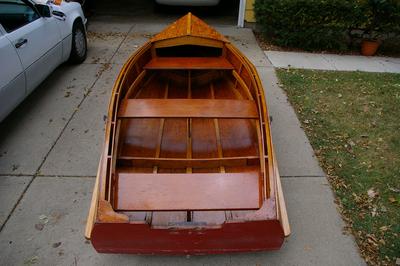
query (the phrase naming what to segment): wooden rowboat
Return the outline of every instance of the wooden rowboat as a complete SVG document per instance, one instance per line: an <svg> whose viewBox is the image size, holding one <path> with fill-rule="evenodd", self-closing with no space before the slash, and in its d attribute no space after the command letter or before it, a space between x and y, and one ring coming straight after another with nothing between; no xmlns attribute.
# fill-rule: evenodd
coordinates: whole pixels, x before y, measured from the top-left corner
<svg viewBox="0 0 400 266"><path fill-rule="evenodd" d="M279 249L290 230L275 156L272 143L269 119L262 86L255 68L246 57L223 36L196 17L189 13L168 27L145 44L128 59L115 82L109 108L104 147L100 162L85 234L98 252L113 253L160 254L199 254L267 250Z"/></svg>

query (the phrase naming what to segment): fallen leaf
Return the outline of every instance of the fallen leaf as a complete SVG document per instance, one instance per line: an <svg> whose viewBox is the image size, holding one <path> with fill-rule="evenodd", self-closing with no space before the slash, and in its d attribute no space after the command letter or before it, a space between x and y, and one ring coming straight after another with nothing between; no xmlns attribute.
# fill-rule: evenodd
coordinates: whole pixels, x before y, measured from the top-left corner
<svg viewBox="0 0 400 266"><path fill-rule="evenodd" d="M39 219L43 222L41 223L47 224L49 220L47 216L43 214L39 216Z"/></svg>
<svg viewBox="0 0 400 266"><path fill-rule="evenodd" d="M379 193L375 191L374 188L370 188L367 192L369 198L371 199L375 198L378 194Z"/></svg>
<svg viewBox="0 0 400 266"><path fill-rule="evenodd" d="M35 224L35 229L39 230L37 231L42 231L44 227L44 225L40 223L39 224Z"/></svg>
<svg viewBox="0 0 400 266"><path fill-rule="evenodd" d="M400 193L400 189L389 187L389 190L396 193Z"/></svg>
<svg viewBox="0 0 400 266"><path fill-rule="evenodd" d="M389 197L388 199L391 203L395 203L397 200L393 197Z"/></svg>
<svg viewBox="0 0 400 266"><path fill-rule="evenodd" d="M55 242L57 243L53 243L52 247L55 248L59 247L61 244L61 242Z"/></svg>
<svg viewBox="0 0 400 266"><path fill-rule="evenodd" d="M25 261L24 264L27 265L35 264L38 260L39 259L38 256L35 256Z"/></svg>
<svg viewBox="0 0 400 266"><path fill-rule="evenodd" d="M388 230L390 228L387 226L382 226L379 228L381 231L385 231L384 232Z"/></svg>
<svg viewBox="0 0 400 266"><path fill-rule="evenodd" d="M371 212L372 217L378 216L377 215L377 211L375 206Z"/></svg>

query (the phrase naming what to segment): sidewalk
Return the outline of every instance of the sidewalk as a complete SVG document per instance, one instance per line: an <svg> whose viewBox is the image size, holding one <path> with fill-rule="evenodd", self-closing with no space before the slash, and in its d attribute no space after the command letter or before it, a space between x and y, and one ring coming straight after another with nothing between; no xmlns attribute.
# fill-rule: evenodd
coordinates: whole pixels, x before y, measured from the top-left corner
<svg viewBox="0 0 400 266"><path fill-rule="evenodd" d="M352 71L375 72L400 73L400 58L382 57L370 57L354 55L317 54L315 53L293 52L269 51L264 52L275 68L287 68L289 67L304 69L329 70L338 71Z"/></svg>

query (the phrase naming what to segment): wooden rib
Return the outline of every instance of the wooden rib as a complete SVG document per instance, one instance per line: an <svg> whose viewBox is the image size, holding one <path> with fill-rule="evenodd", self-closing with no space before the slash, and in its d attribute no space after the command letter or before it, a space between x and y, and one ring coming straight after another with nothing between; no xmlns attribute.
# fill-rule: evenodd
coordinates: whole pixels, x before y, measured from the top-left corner
<svg viewBox="0 0 400 266"><path fill-rule="evenodd" d="M159 133L157 141L156 152L155 157L158 158L159 158L161 149L162 138L164 129L165 119L163 118L161 118L160 122ZM169 81L167 81L165 90L164 99L167 99L168 97ZM158 169L158 166L154 166L153 169L153 173L157 173Z"/></svg>
<svg viewBox="0 0 400 266"><path fill-rule="evenodd" d="M150 74L149 78L145 81L141 87L141 89L142 89L148 86L153 79L156 75L156 73L154 72ZM138 90L136 94L135 92L135 95L132 95L132 98L134 98L138 95L140 90L139 91Z"/></svg>
<svg viewBox="0 0 400 266"><path fill-rule="evenodd" d="M249 100L254 100L254 99L249 89L249 88L240 76L235 70L233 70L233 74L236 79L244 89L247 96Z"/></svg>
<svg viewBox="0 0 400 266"><path fill-rule="evenodd" d="M240 75L243 67L243 63L241 63L238 71L239 77ZM238 81L236 78L234 86L235 90L237 87Z"/></svg>
<svg viewBox="0 0 400 266"><path fill-rule="evenodd" d="M138 76L135 80L131 85L126 93L124 98L127 99L131 97L134 91L134 90L142 81L146 74L146 70L143 70Z"/></svg>
<svg viewBox="0 0 400 266"><path fill-rule="evenodd" d="M219 158L222 158L223 156L223 152L221 142L220 132L219 127L218 119L216 118L214 118L215 134L216 134L217 146L218 154ZM215 99L214 88L214 86L212 82L210 84L211 95L211 99ZM225 166L220 166L220 171L221 173L225 173Z"/></svg>
<svg viewBox="0 0 400 266"><path fill-rule="evenodd" d="M119 76L118 76L113 90L119 86L121 86L118 88L124 87L128 77L127 73L131 73L132 69L137 62L140 57L148 51L148 49L151 49L151 45L150 42L147 42L132 55L124 65L120 72Z"/></svg>
<svg viewBox="0 0 400 266"><path fill-rule="evenodd" d="M242 94L237 88L237 80L235 80L235 84L229 79L226 77L224 78L227 83L232 89L232 90L234 93L237 99L243 100L244 98Z"/></svg>

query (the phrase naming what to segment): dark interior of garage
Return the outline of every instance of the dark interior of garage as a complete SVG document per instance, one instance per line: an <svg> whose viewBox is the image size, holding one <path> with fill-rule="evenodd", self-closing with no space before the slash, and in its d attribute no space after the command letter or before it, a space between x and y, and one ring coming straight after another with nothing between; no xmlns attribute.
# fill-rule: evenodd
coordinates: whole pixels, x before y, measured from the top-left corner
<svg viewBox="0 0 400 266"><path fill-rule="evenodd" d="M218 6L203 7L183 6L172 6L160 5L150 0L86 0L85 8L89 16L128 16L133 18L131 19L140 18L143 22L143 18L150 21L153 20L164 19L168 17L174 18L190 12L202 18L215 20L219 24L227 24L234 25L237 23L237 19L239 7L239 0L221 0Z"/></svg>

